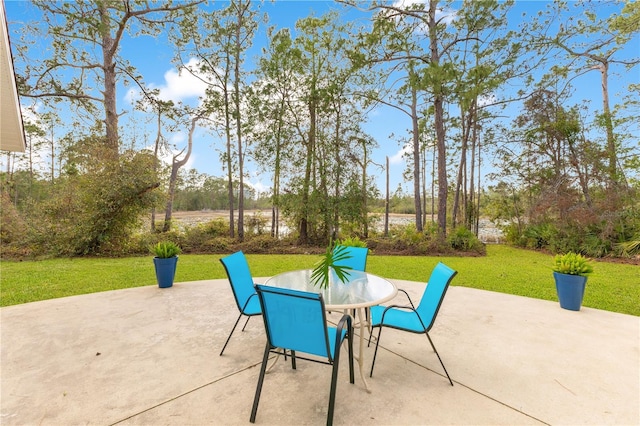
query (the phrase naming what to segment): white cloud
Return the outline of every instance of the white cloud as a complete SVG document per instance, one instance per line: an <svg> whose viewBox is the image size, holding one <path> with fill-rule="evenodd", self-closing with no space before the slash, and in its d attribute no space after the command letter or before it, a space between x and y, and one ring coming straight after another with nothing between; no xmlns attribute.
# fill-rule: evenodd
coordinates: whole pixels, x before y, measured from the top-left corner
<svg viewBox="0 0 640 426"><path fill-rule="evenodd" d="M166 101L171 100L175 102L183 101L192 98L197 98L205 95L207 84L185 69L179 71L172 69L164 73L165 84L158 87L160 91L160 98ZM198 62L196 58L191 58L185 66L190 69L196 69Z"/></svg>
<svg viewBox="0 0 640 426"><path fill-rule="evenodd" d="M400 164L402 163L406 160L404 159L406 155L410 155L412 151L411 145L409 144L405 144L402 148L391 157L389 159L389 163L392 164Z"/></svg>
<svg viewBox="0 0 640 426"><path fill-rule="evenodd" d="M130 105L134 105L136 101L140 99L141 98L139 89L131 87L127 91L127 92L124 97L124 101L128 103Z"/></svg>
<svg viewBox="0 0 640 426"><path fill-rule="evenodd" d="M450 9L436 8L436 21L448 25L454 21L457 17L457 11ZM393 4L394 7L404 9L411 9L415 5L423 5L426 11L428 8L428 4L427 0L396 0ZM421 31L425 33L429 33L427 29L421 25Z"/></svg>
<svg viewBox="0 0 640 426"><path fill-rule="evenodd" d="M271 188L265 185L259 180L256 183L248 182L248 185L251 187L256 191L256 195L267 192L271 190Z"/></svg>
<svg viewBox="0 0 640 426"><path fill-rule="evenodd" d="M171 134L170 138L169 136L169 141L171 144L178 145L187 140L187 137L184 132L180 131Z"/></svg>
<svg viewBox="0 0 640 426"><path fill-rule="evenodd" d="M157 89L160 91L159 98L165 101L171 100L175 103L182 102L192 99L197 99L200 97L204 97L207 84L193 75L192 73L185 69L180 71L175 69L170 69L164 73L164 81L161 85L151 84L148 86L152 89ZM141 99L141 92L139 88L135 87L130 87L123 98L129 105L134 105L137 100ZM192 69L196 70L198 61L193 57L185 66Z"/></svg>
<svg viewBox="0 0 640 426"><path fill-rule="evenodd" d="M482 107L485 106L494 104L497 102L497 98L495 94L491 94L487 95L484 95L479 97L477 103L478 101L478 106Z"/></svg>
<svg viewBox="0 0 640 426"><path fill-rule="evenodd" d="M426 5L428 1L424 0L395 0L393 4L394 7L401 8L405 9L417 4L422 4Z"/></svg>

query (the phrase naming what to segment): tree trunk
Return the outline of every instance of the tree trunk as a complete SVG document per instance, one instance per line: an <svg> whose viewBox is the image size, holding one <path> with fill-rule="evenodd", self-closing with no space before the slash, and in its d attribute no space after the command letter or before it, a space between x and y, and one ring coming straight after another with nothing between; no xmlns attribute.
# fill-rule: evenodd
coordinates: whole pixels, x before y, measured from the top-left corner
<svg viewBox="0 0 640 426"><path fill-rule="evenodd" d="M614 185L618 182L617 171L617 151L609 102L608 85L608 69L609 63L606 61L602 61L599 67L601 75L603 102L603 116L607 139L608 172L610 183Z"/></svg>
<svg viewBox="0 0 640 426"><path fill-rule="evenodd" d="M311 176L313 155L315 140L316 127L315 82L311 92L311 98L308 105L310 117L310 124L307 141L307 146L305 170L302 192L302 197L301 216L299 224L299 240L300 244L308 244L308 227L309 201L311 182Z"/></svg>
<svg viewBox="0 0 640 426"><path fill-rule="evenodd" d="M158 158L158 153L162 135L161 134L161 109L159 106L158 110L157 125L157 134L154 147L154 159L155 157L154 166L154 170L157 172L159 159ZM150 227L152 233L156 231L155 219L156 213L155 207L153 207L151 213L151 222Z"/></svg>
<svg viewBox="0 0 640 426"><path fill-rule="evenodd" d="M165 211L165 219L163 228L163 232L168 232L171 228L172 213L176 182L179 169L185 165L189 159L192 150L193 138L193 134L199 117L197 117L192 119L191 127L189 131L187 151L183 159L179 160L175 159L178 156L174 156L172 162L172 167L169 184L169 190L168 199Z"/></svg>
<svg viewBox="0 0 640 426"><path fill-rule="evenodd" d="M384 236L388 238L389 232L389 226L390 194L390 185L389 180L390 182L389 169L389 158L390 157L386 156L386 186L385 207L384 230Z"/></svg>
<svg viewBox="0 0 640 426"><path fill-rule="evenodd" d="M107 8L107 3L101 1L98 6L102 25L101 31L102 35L102 43L103 61L102 68L104 75L104 100L105 114L106 144L116 159L119 151L118 118L116 103L116 83L117 79L116 68L114 58L117 51L117 46L110 32L111 25L109 12Z"/></svg>
<svg viewBox="0 0 640 426"><path fill-rule="evenodd" d="M411 110L412 128L413 150L413 162L414 194L415 218L417 232L423 232L422 210L421 195L420 197L421 190L420 183L421 185L420 167L421 163L420 158L420 144L417 105L417 88L412 86L412 99Z"/></svg>
<svg viewBox="0 0 640 426"><path fill-rule="evenodd" d="M238 238L241 242L244 238L244 162L241 114L240 95L240 81L241 77L240 72L240 57L243 51L242 46L242 41L243 15L250 3L243 4L241 0L237 7L237 16L234 58L234 96L238 158L239 177L238 200Z"/></svg>
<svg viewBox="0 0 640 426"><path fill-rule="evenodd" d="M275 238L279 238L279 205L280 183L280 173L282 128L283 124L282 115L284 114L285 106L285 101L283 96L280 107L280 112L277 116L276 150L275 155L273 182L272 216L271 236Z"/></svg>
<svg viewBox="0 0 640 426"><path fill-rule="evenodd" d="M366 171L368 162L366 146L366 139L363 138L362 141L363 157L362 178L362 206L363 234L364 238L368 238L368 221L367 188L367 175Z"/></svg>
<svg viewBox="0 0 640 426"><path fill-rule="evenodd" d="M233 171L232 151L231 131L230 124L231 126L231 120L229 108L229 98L228 91L224 90L225 114L225 129L227 154L226 158L227 166L228 193L229 209L229 234L230 238L235 238L235 221L234 214ZM226 77L224 81L227 81Z"/></svg>
<svg viewBox="0 0 640 426"><path fill-rule="evenodd" d="M442 77L436 76L434 87L434 113L438 159L438 215L437 219L439 235L443 240L446 236L447 216L447 201L448 191L446 163L446 148L444 122L444 110L443 106L444 100ZM431 58L431 64L438 68L440 61L440 56L438 48L438 43L436 13L438 4L438 0L430 0L429 7L429 33Z"/></svg>

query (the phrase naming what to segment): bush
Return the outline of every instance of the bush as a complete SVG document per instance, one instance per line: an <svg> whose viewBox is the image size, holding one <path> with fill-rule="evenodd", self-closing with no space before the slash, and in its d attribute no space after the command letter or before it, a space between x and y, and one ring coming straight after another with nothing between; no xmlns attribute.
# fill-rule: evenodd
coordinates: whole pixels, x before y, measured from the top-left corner
<svg viewBox="0 0 640 426"><path fill-rule="evenodd" d="M179 255L181 251L180 247L176 244L170 241L163 241L158 243L151 247L151 250L154 255L159 258L170 258Z"/></svg>
<svg viewBox="0 0 640 426"><path fill-rule="evenodd" d="M485 245L479 240L475 234L464 226L459 226L451 233L450 233L447 239L452 248L456 250L468 251L472 251L480 253L485 253Z"/></svg>
<svg viewBox="0 0 640 426"><path fill-rule="evenodd" d="M238 249L248 253L268 253L278 246L279 242L278 240L266 234L262 234L264 235L246 236L244 241L238 245Z"/></svg>
<svg viewBox="0 0 640 426"><path fill-rule="evenodd" d="M563 255L558 254L554 257L554 261L552 267L553 271L564 274L575 275L586 275L593 272L593 267L588 259L579 254L573 252L569 252Z"/></svg>
<svg viewBox="0 0 640 426"><path fill-rule="evenodd" d="M225 237L229 235L229 226L228 222L223 219L219 218L208 222L203 225L203 232L212 237Z"/></svg>
<svg viewBox="0 0 640 426"><path fill-rule="evenodd" d="M267 218L264 217L260 211L258 211L252 215L245 218L246 231L250 234L261 235L263 234L267 226ZM228 231L228 226L225 224L226 227Z"/></svg>
<svg viewBox="0 0 640 426"><path fill-rule="evenodd" d="M208 240L203 248L205 252L212 253L223 253L228 252L233 245L233 240L229 237L217 237Z"/></svg>
<svg viewBox="0 0 640 426"><path fill-rule="evenodd" d="M349 237L338 240L336 242L337 245L347 246L354 247L359 247L366 248L367 246L366 242L361 240L360 239L360 238L356 236L354 237Z"/></svg>
<svg viewBox="0 0 640 426"><path fill-rule="evenodd" d="M106 251L124 254L117 247L126 247L133 233L139 229L142 215L149 211L158 198L158 180L153 168L154 156L144 153L125 152L114 158L97 141L95 145L83 146L82 156L75 159L74 167L69 166L66 175L59 176L49 198L24 212L25 220L31 225L24 237L23 245L33 248L35 254L53 256L74 256L102 254Z"/></svg>
<svg viewBox="0 0 640 426"><path fill-rule="evenodd" d="M526 227L523 232L523 243L525 248L540 249L550 245L557 235L557 230L553 224L547 223L543 223L539 224L533 224Z"/></svg>

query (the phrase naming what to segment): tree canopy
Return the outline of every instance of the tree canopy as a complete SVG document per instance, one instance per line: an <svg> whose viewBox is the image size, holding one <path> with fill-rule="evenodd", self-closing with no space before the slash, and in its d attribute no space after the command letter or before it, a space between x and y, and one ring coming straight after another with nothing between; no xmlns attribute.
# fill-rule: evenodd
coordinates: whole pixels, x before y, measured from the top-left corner
<svg viewBox="0 0 640 426"><path fill-rule="evenodd" d="M609 93L609 82L616 73L636 71L640 57L623 54L640 36L637 4L620 2L551 2L513 24L515 2L491 0L434 0L402 3L341 1L326 13L299 18L294 28L278 28L255 2L233 0L220 6L199 1L33 2L41 19L21 24L22 35L13 45L23 108L32 107L26 128L29 143L26 155L7 154L2 184L3 201L12 202L18 214L29 215L34 205L47 209L52 222L66 211L80 212L65 220L82 232L72 234L64 252L80 254L100 251L101 246L131 234L140 216L163 204L166 208L164 231L169 231L173 204L187 188L205 197L219 197L219 181L224 177L230 237L243 240L247 179L254 171L270 177L271 234L277 239L280 222L287 221L299 244L323 244L344 236L369 237L371 208L389 188L378 188L373 177L386 167L373 161L375 151L396 141L407 154L406 180L411 183L415 231L444 242L448 232L460 226L477 235L481 215L502 221L513 242L527 241L531 227L546 228L548 234L538 239L558 250L591 246L602 256L640 235L638 114L638 80L621 93ZM178 74L190 74L203 89L191 106L170 100L131 64L126 42L163 35ZM381 141L367 131L367 124L381 107L403 111L407 132ZM185 168L194 148L200 149L208 144L210 159L221 162L220 176L204 176ZM600 74L601 98L598 106L576 102L582 77L596 72ZM141 93L137 109L126 111L119 103L127 86ZM189 139L170 142L163 134L178 128L189 132ZM161 145L170 146L170 163L162 161ZM22 170L29 170L28 186L17 182ZM38 49L42 42L52 46L43 56ZM255 50L258 36L267 40ZM195 199L180 205L203 205ZM346 18L357 11L360 20ZM54 114L70 108L73 114ZM120 120L126 112L128 126Z"/></svg>

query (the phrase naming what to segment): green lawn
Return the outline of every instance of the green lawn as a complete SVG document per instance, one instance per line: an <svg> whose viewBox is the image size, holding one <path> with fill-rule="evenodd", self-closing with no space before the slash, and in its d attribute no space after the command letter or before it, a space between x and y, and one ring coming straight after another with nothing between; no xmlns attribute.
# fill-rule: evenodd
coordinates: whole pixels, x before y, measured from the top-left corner
<svg viewBox="0 0 640 426"><path fill-rule="evenodd" d="M549 300L557 300L551 266L553 256L505 246L487 246L487 257L463 257L377 256L374 252L369 254L366 271L390 278L426 282L430 272L437 262L442 261L459 272L451 284ZM156 284L152 259L148 256L118 259L85 258L19 262L2 262L0 266L0 307L66 296ZM595 261L595 272L589 276L583 306L640 316L640 266ZM311 268L318 259L318 255L247 255L252 272L255 277L270 276L287 270ZM176 282L221 278L226 278L225 273L219 261L220 255L181 255L178 264Z"/></svg>

